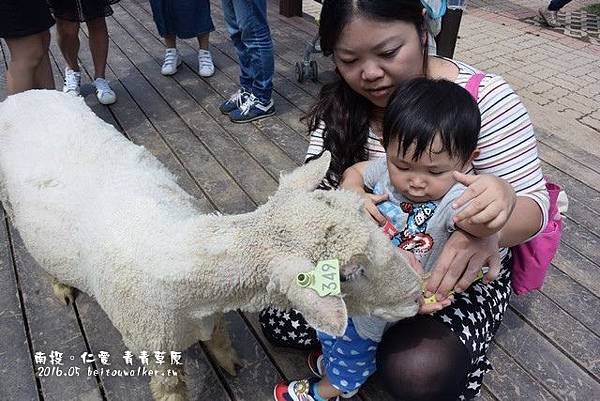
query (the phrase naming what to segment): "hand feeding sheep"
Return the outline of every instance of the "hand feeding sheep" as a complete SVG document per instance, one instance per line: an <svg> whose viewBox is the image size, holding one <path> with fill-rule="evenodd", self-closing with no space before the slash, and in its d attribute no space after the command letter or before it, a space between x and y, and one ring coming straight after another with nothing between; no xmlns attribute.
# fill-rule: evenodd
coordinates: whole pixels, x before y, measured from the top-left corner
<svg viewBox="0 0 600 401"><path fill-rule="evenodd" d="M359 197L351 192L314 190L330 164L329 154L281 177L278 191L254 211L240 215L203 214L192 197L178 186L175 178L149 151L126 140L115 128L96 117L81 99L53 91L31 91L9 97L0 104L0 198L14 226L18 229L30 254L54 279L54 292L67 302L73 301L72 286L92 296L107 314L130 350L183 350L202 340L217 360L229 373L235 373L236 357L223 325L218 323L219 314L236 309L253 312L270 305L297 308L314 328L330 334L342 335L349 315L372 314L391 321L416 314L422 281L374 223L365 215ZM342 296L320 297L314 290L296 285L297 274L311 270L319 260L339 259ZM152 377L151 386L155 400L185 400L184 376L171 377Z"/></svg>

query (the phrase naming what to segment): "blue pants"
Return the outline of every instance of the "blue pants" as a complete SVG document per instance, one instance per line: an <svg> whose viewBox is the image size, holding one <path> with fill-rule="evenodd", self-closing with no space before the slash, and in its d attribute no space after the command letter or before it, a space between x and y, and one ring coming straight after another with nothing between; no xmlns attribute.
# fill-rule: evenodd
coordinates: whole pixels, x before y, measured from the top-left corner
<svg viewBox="0 0 600 401"><path fill-rule="evenodd" d="M161 37L165 37L170 35L174 35L182 39L193 38L214 31L214 27L210 11L210 0L150 0L154 20L158 31Z"/></svg>
<svg viewBox="0 0 600 401"><path fill-rule="evenodd" d="M252 93L263 103L270 101L272 93L272 82L274 71L273 45L267 19L267 5L266 0L222 0L225 24L229 33L239 59L240 67L240 85L248 91Z"/></svg>
<svg viewBox="0 0 600 401"><path fill-rule="evenodd" d="M553 11L557 11L561 9L572 0L552 0L548 7L548 10Z"/></svg>
<svg viewBox="0 0 600 401"><path fill-rule="evenodd" d="M317 332L318 337L322 345L323 357L323 362L327 377L332 385L339 390L345 393L350 392L358 388L364 384L370 375L374 373L376 369L376 362L375 358L377 347L377 343L373 340L361 338L357 332L351 319L349 319L346 331L342 337L333 337L321 332Z"/></svg>

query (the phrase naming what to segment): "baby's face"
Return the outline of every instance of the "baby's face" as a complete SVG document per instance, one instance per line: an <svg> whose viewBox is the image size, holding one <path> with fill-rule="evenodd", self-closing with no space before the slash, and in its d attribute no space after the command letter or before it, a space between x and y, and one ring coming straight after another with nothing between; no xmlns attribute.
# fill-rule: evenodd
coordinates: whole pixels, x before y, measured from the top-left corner
<svg viewBox="0 0 600 401"><path fill-rule="evenodd" d="M463 171L469 167L471 163L464 163L460 160L450 158L447 152L438 151L442 148L439 138L435 139L430 151L425 151L417 161L413 160L413 145L409 148L404 156L398 153L398 142L391 143L387 150L387 164L391 183L396 190L413 202L422 202L441 199L456 182L451 173L456 170Z"/></svg>

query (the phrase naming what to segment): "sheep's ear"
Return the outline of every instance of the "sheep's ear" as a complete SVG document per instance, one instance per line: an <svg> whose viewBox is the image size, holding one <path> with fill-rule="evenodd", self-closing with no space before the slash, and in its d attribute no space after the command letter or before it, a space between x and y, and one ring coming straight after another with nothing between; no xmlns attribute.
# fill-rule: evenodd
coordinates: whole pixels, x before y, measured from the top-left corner
<svg viewBox="0 0 600 401"><path fill-rule="evenodd" d="M329 151L325 151L318 159L311 161L287 174L281 174L279 182L279 189L292 189L306 191L312 191L318 186L329 168L331 160L331 155Z"/></svg>
<svg viewBox="0 0 600 401"><path fill-rule="evenodd" d="M339 296L330 296L320 297L313 289L300 287L296 282L297 273L312 271L314 267L307 259L296 256L291 257L276 257L270 263L271 278L267 288L268 292L276 291L282 293L289 301L303 316L310 325L317 330L333 336L342 336L346 330L348 317L347 310L344 300Z"/></svg>

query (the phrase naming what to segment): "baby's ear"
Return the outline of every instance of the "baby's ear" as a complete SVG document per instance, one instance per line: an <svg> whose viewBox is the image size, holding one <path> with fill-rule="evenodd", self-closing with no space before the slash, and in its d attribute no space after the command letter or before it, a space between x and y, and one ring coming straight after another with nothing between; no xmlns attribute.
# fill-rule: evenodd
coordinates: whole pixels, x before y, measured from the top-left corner
<svg viewBox="0 0 600 401"><path fill-rule="evenodd" d="M314 289L299 286L296 282L296 278L299 273L307 272L314 269L314 265L307 259L297 256L277 257L270 262L271 279L267 287L268 292L278 291L287 297L294 308L298 310L312 327L317 330L333 336L342 336L346 330L348 318L346 305L341 296L319 296Z"/></svg>
<svg viewBox="0 0 600 401"><path fill-rule="evenodd" d="M472 162L480 156L480 152L481 153L479 148L476 148L472 153L469 159L465 164L465 167L469 169Z"/></svg>

